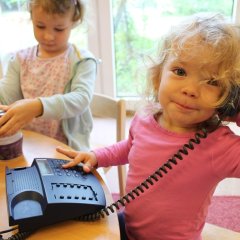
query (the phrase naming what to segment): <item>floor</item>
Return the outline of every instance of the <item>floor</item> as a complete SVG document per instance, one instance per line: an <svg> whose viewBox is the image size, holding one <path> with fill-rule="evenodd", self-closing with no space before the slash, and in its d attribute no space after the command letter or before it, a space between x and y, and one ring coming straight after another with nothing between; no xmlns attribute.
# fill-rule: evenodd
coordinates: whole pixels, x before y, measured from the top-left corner
<svg viewBox="0 0 240 240"><path fill-rule="evenodd" d="M92 143L93 141L95 146L100 146L109 145L115 142L115 124L113 120L109 119L95 119L94 122L94 128L92 134ZM230 178L222 181L218 186L214 194L217 195L229 195L240 196L240 179ZM112 167L105 175L105 179L112 193L117 193L119 192L118 183L117 173L117 169L116 167ZM237 125L230 123L230 127L236 134L240 135L240 128L236 126ZM127 125L126 133L126 137L128 134L128 129L130 125L131 119L132 118L128 117L126 125Z"/></svg>

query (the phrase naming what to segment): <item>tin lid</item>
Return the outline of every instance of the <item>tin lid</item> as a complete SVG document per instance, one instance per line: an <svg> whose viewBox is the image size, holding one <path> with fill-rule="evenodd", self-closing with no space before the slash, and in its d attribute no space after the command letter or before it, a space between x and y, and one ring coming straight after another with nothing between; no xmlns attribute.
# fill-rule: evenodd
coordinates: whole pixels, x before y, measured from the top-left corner
<svg viewBox="0 0 240 240"><path fill-rule="evenodd" d="M23 132L19 131L15 134L10 136L4 137L0 137L0 145L6 145L16 142L22 138L22 133Z"/></svg>

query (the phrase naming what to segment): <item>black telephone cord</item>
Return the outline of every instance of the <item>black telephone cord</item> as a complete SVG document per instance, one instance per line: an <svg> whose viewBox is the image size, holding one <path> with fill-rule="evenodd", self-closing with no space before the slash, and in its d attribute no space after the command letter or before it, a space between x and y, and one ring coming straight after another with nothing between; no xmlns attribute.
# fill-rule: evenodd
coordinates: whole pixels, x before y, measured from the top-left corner
<svg viewBox="0 0 240 240"><path fill-rule="evenodd" d="M8 240L24 240L25 239L33 233L31 232L21 232L14 234L14 235L7 239Z"/></svg>
<svg viewBox="0 0 240 240"><path fill-rule="evenodd" d="M31 232L19 232L6 239L3 238L1 234L0 236L0 240L24 240L33 233ZM10 231L3 231L0 233L5 233ZM11 231L16 229L18 228L13 228L15 229L11 229Z"/></svg>
<svg viewBox="0 0 240 240"><path fill-rule="evenodd" d="M183 145L182 149L179 149L177 153L165 163L160 167L151 175L135 188L128 193L124 196L112 204L101 210L95 213L82 216L77 218L77 220L90 221L97 220L106 216L108 216L116 210L118 210L125 205L133 200L137 197L144 192L144 189L149 189L150 185L154 185L154 181L156 182L161 178L168 173L168 170L173 170L173 164L175 165L179 164L177 160L183 160L182 154L188 155L188 149L193 150L194 148L194 143L197 144L201 143L200 138L206 138L208 134L206 129L202 129L202 133L196 133L194 138L189 140L188 143ZM23 240L27 238L33 232L18 232L6 240ZM4 240L1 235L0 236L0 240ZM9 231L3 231L2 234ZM10 229L13 230L15 229Z"/></svg>
<svg viewBox="0 0 240 240"><path fill-rule="evenodd" d="M206 128L202 129L202 133L198 132L195 134L195 138L190 139L187 144L183 145L182 149L179 149L177 153L160 167L151 175L147 178L140 184L139 185L117 201L95 213L86 215L85 216L81 216L77 218L78 220L89 221L97 220L106 216L108 216L116 210L118 210L137 197L142 193L143 193L145 189L149 189L150 186L154 185L154 181L156 182L161 178L168 173L168 170L172 170L173 169L173 165L177 165L178 163L177 159L178 160L183 160L183 156L181 155L188 155L188 149L193 150L194 148L194 144L198 144L201 142L200 139L201 138L203 139L207 137L208 134Z"/></svg>

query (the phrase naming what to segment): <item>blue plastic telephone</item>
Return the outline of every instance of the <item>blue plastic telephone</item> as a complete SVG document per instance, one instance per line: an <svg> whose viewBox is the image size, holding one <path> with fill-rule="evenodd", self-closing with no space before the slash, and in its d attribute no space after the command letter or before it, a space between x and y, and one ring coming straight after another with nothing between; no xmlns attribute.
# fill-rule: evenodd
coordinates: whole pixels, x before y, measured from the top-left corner
<svg viewBox="0 0 240 240"><path fill-rule="evenodd" d="M6 169L6 186L9 220L9 226L17 225L20 232L32 231L40 227L55 223L63 220L76 218L88 214L92 214L100 210L106 206L106 201L103 189L99 181L92 173L88 174L84 173L81 166L79 166L69 169L64 169L60 166L66 162L66 160L43 158L35 158L31 167L18 168L12 169Z"/></svg>

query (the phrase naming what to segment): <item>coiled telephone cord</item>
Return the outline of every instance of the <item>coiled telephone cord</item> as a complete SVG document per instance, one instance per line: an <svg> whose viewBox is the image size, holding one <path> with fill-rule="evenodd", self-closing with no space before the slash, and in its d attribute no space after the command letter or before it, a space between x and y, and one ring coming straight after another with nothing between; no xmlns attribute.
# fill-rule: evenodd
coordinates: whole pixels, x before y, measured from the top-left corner
<svg viewBox="0 0 240 240"><path fill-rule="evenodd" d="M97 220L106 216L108 216L116 210L118 210L122 207L129 203L141 194L150 187L161 178L168 173L168 171L173 169L173 165L177 165L179 160L183 160L183 154L188 156L188 149L193 150L194 148L194 144L200 144L200 138L205 139L208 134L206 128L202 129L202 133L198 132L195 134L195 138L190 139L187 144L183 145L182 149L179 149L177 153L160 167L151 175L135 188L118 200L105 208L95 213L82 216L77 218L77 220L88 221L92 221ZM7 239L8 240L23 240L27 238L33 232L19 232ZM0 232L3 233L5 232Z"/></svg>
<svg viewBox="0 0 240 240"><path fill-rule="evenodd" d="M188 156L188 149L193 150L194 148L194 144L198 144L201 142L199 138L206 138L208 134L206 128L202 129L202 133L198 132L195 134L195 138L190 139L187 144L183 145L182 149L179 149L177 153L160 167L151 175L135 188L128 193L124 196L112 204L101 210L95 213L82 216L77 218L78 220L89 221L97 220L106 216L108 216L116 210L118 210L122 207L123 207L144 192L145 189L149 189L149 187L150 187L161 178L168 173L168 171L173 169L173 165L177 165L178 163L177 159L178 160L183 160L183 154Z"/></svg>
<svg viewBox="0 0 240 240"><path fill-rule="evenodd" d="M33 233L31 232L19 232L6 239L3 239L2 235L0 235L0 240L23 240L25 239ZM6 232L2 232L0 233L4 233Z"/></svg>
<svg viewBox="0 0 240 240"><path fill-rule="evenodd" d="M9 238L7 239L10 240L24 240L25 239L33 233L31 232L20 232L18 233L17 233Z"/></svg>

